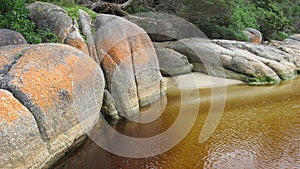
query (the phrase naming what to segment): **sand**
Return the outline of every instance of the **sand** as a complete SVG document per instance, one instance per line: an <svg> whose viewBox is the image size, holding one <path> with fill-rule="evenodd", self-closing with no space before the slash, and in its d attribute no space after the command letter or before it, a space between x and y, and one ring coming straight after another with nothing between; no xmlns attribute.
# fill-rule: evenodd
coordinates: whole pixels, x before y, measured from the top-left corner
<svg viewBox="0 0 300 169"><path fill-rule="evenodd" d="M224 87L233 85L244 84L244 82L238 80L228 79L210 76L209 75L197 72L193 72L193 73L186 74L172 77L168 77L169 82L168 83L168 87L172 87L179 86L180 89L204 89L209 88Z"/></svg>

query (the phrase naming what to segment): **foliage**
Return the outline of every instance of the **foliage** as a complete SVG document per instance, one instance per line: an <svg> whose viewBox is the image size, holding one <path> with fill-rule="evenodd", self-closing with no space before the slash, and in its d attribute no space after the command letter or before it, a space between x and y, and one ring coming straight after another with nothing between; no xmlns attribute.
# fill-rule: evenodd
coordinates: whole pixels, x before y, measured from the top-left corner
<svg viewBox="0 0 300 169"><path fill-rule="evenodd" d="M253 78L249 79L249 80L248 84L251 85L269 85L279 83L279 81L270 77L262 77L258 78Z"/></svg>
<svg viewBox="0 0 300 169"><path fill-rule="evenodd" d="M23 0L18 0L14 1L8 0L1 0L0 13L0 28L5 28L15 30L21 33L29 43L37 43L41 42L41 38L40 36L36 36L35 31L35 24L29 20L29 12L25 7L25 1Z"/></svg>
<svg viewBox="0 0 300 169"><path fill-rule="evenodd" d="M26 3L30 3L34 1L32 0L17 0L13 1L9 0L0 0L1 5L0 8L0 28L2 28L11 29L21 33L27 41L29 43L33 44L45 42L56 42L57 40L57 36L50 31L48 30L40 31L42 30L37 30L35 26L35 23L30 20L29 17L29 12L26 8Z"/></svg>
<svg viewBox="0 0 300 169"><path fill-rule="evenodd" d="M59 6L74 6L75 5L77 1L75 0L39 0L39 1L51 3Z"/></svg>
<svg viewBox="0 0 300 169"><path fill-rule="evenodd" d="M261 1L260 1L253 2L256 4L257 14L257 19L259 26L260 31L264 34L265 38L271 40L271 39L275 39L282 40L282 38L285 38L282 33L289 25L290 21L289 20L285 15L284 17L283 9L281 8L279 3L275 2L267 1L269 2Z"/></svg>
<svg viewBox="0 0 300 169"><path fill-rule="evenodd" d="M79 12L78 14L79 9L83 10L88 13L92 20L95 20L98 14L91 10L85 7L77 5L74 5L70 6L62 6L63 9L67 11L69 16L73 19L78 20L79 18L78 19L79 15L78 17Z"/></svg>
<svg viewBox="0 0 300 169"><path fill-rule="evenodd" d="M68 12L68 15L73 19L78 20L78 13L79 9L83 10L89 14L93 20L96 19L96 18L98 14L95 12L85 7L78 5L79 0L41 0L39 1L51 3L61 7Z"/></svg>
<svg viewBox="0 0 300 169"><path fill-rule="evenodd" d="M292 33L296 32L300 33L300 0L235 0L139 0L134 2L132 6L126 10L130 13L147 12L154 11L172 13L183 17L195 24L210 38L244 40L248 39L242 32L245 28L249 27L257 29L261 31L265 40L282 40ZM21 33L29 43L54 42L57 37L48 30L44 31L37 30L34 23L29 20L29 12L26 8L26 3L34 2L36 0L0 0L0 28L6 28L15 30ZM40 0L55 4L65 9L72 18L78 20L78 10L81 9L87 12L93 20L97 17L97 13L79 5L80 0ZM126 0L108 0L109 2L118 3L122 3Z"/></svg>
<svg viewBox="0 0 300 169"><path fill-rule="evenodd" d="M243 40L247 39L242 32L244 29L248 27L257 29L261 31L265 40L283 40L291 33L300 31L300 0L250 0L174 0L160 0L159 3L169 4L169 10L165 10L162 12L172 13L183 17L195 24L210 38L217 38L228 39ZM182 6L175 11L174 10L173 3L177 1L177 6Z"/></svg>
<svg viewBox="0 0 300 169"><path fill-rule="evenodd" d="M49 30L37 30L38 36L42 37L41 38L41 41L38 43L57 43L59 42L58 37L57 35Z"/></svg>
<svg viewBox="0 0 300 169"><path fill-rule="evenodd" d="M140 0L142 1L137 1L133 2L133 5L130 5L132 6L125 11L129 13L129 14L138 13L147 12L151 12L155 11L152 9L154 8L158 5L159 5L158 1L160 0Z"/></svg>
<svg viewBox="0 0 300 169"><path fill-rule="evenodd" d="M30 20L29 16L29 12L26 8L26 3L31 3L36 1L34 0L17 0L13 1L9 0L0 0L1 5L0 8L0 28L5 28L14 30L21 33L27 41L27 42L31 44L44 43L58 43L58 36L49 30L38 30L35 25L35 23ZM60 6L67 11L71 18L78 20L78 10L81 9L85 11L90 15L93 20L96 18L97 14L85 7L80 6L76 5L76 1L72 0L43 0L41 1L52 3Z"/></svg>

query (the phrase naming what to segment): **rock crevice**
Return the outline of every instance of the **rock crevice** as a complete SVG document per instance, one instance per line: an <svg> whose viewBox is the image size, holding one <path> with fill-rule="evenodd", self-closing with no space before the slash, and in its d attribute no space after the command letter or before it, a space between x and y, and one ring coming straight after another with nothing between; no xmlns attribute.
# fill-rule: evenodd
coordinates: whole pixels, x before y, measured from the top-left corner
<svg viewBox="0 0 300 169"><path fill-rule="evenodd" d="M13 93L15 99L32 115L32 119L28 125L36 126L37 132L35 137L40 139L44 144L44 150L40 149L41 153L47 154L42 158L46 164L40 164L39 167L50 164L60 158L71 147L80 142L99 120L99 114L102 104L104 85L104 79L102 71L96 63L87 55L67 45L55 44L41 44L39 45L24 45L1 47L0 52L8 54L1 55L1 59L16 61L15 57L20 51L24 51L18 59L11 67L3 76L0 82L2 88ZM23 157L21 152L8 165L13 165L15 166L7 166L3 168L18 168L19 163L14 161ZM1 117L0 120L1 127L8 127L13 130L12 126L2 123L3 120L8 121ZM0 113L0 116L13 117L10 111ZM20 150L32 158L37 154L27 152L23 149ZM25 142L29 141L32 137L22 138ZM33 142L28 142L28 146L35 146ZM2 64L0 67L1 70L7 64ZM28 160L23 163L29 165ZM7 156L4 153L3 158L7 158ZM17 120L24 117L18 116ZM5 136L0 133L1 138ZM5 150L5 152L14 150Z"/></svg>

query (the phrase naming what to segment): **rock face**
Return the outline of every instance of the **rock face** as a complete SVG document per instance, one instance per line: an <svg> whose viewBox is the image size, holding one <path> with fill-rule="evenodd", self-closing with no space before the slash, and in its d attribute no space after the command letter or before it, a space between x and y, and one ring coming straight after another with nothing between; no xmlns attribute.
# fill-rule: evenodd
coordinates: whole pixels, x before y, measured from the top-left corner
<svg viewBox="0 0 300 169"><path fill-rule="evenodd" d="M160 73L159 66L156 53L152 43L149 37L141 28L125 19L111 15L102 14L97 17L95 25L97 31L94 36L96 48L99 55L99 59L106 78L106 84L116 103L116 108L120 115L129 117L136 115L139 110L139 107L143 107L158 99L165 90L161 85L162 77Z"/></svg>
<svg viewBox="0 0 300 169"><path fill-rule="evenodd" d="M157 13L149 12L147 13L143 13L137 14L133 16L128 16L127 19L136 24L145 30L149 35L152 41L156 42L160 42L171 41L187 38L196 37L200 38L201 37L206 37L203 32L199 30L196 26L192 24L188 21L182 18L172 15L164 13Z"/></svg>
<svg viewBox="0 0 300 169"><path fill-rule="evenodd" d="M50 154L51 159L45 159L45 164L36 163L39 168L52 162L46 160L56 160L62 156L68 149L80 141L81 138L87 134L98 121L100 111L102 104L104 85L103 73L97 64L86 54L74 48L67 45L53 44L42 44L38 45L28 45L8 46L0 48L0 60L6 60L0 64L1 73L0 80L0 88L10 91L23 106L19 106L15 113L13 111L9 120L15 119L26 126L12 127L9 122L1 123L1 127L8 128L10 127L12 131L18 129L25 133L20 133L20 139L23 138L29 148L34 147L30 152L28 148L28 159L43 158ZM12 111L1 108L0 113L0 117L7 121L7 113ZM27 150L20 147L11 147L11 151L19 152ZM31 159L23 162L23 166L31 166ZM6 159L11 155L5 151L3 158ZM23 115L16 114L18 109L24 111ZM5 138L5 133L0 133L1 138ZM44 145L48 149L42 151ZM37 135L37 128L39 132L39 138ZM16 154L16 156L24 156L21 154ZM10 162L18 164L20 162ZM41 153L41 157L37 156ZM32 151L35 151L34 155Z"/></svg>
<svg viewBox="0 0 300 169"><path fill-rule="evenodd" d="M258 43L259 45L262 41L262 36L261 32L255 29L251 28L246 28L243 32L248 38L249 42L254 43Z"/></svg>
<svg viewBox="0 0 300 169"><path fill-rule="evenodd" d="M295 41L300 41L300 34L296 34L292 35L288 38L290 39L297 40Z"/></svg>
<svg viewBox="0 0 300 169"><path fill-rule="evenodd" d="M156 45L155 48L157 54L161 72L163 76L174 76L189 73L192 71L193 67L193 65L189 63L187 57L171 49L161 47L158 45Z"/></svg>
<svg viewBox="0 0 300 169"><path fill-rule="evenodd" d="M105 116L109 118L110 120L115 121L119 120L120 118L120 116L119 116L117 111L115 107L115 102L113 98L109 92L110 91L104 90L103 103L101 110L101 113Z"/></svg>
<svg viewBox="0 0 300 169"><path fill-rule="evenodd" d="M99 59L98 61L98 56L95 45L94 40L92 33L91 22L91 17L84 11L79 9L79 22L81 27L82 33L86 36L88 48L89 54L99 65L100 63Z"/></svg>
<svg viewBox="0 0 300 169"><path fill-rule="evenodd" d="M265 77L274 79L275 81L286 80L293 78L295 75L296 67L293 63L289 62L292 61L289 59L291 56L279 50L272 46L264 45L257 45L246 43L245 43L230 41L221 40L217 42L217 43L225 47L227 47L234 51L240 56L241 56L252 62L255 62L255 65L260 64L261 69L256 69L256 73L259 70L264 70L259 77L260 78ZM263 73L267 71L267 74Z"/></svg>
<svg viewBox="0 0 300 169"><path fill-rule="evenodd" d="M60 7L49 3L41 2L36 2L27 6L30 12L30 18L35 22L37 27L40 29L48 29L58 35L59 40L63 43L70 45L88 54L88 49L83 38L82 37L79 32L77 24L68 16L67 12Z"/></svg>
<svg viewBox="0 0 300 169"><path fill-rule="evenodd" d="M12 30L6 29L0 29L0 47L3 46L13 45L24 44L28 44L24 37L18 32Z"/></svg>
<svg viewBox="0 0 300 169"><path fill-rule="evenodd" d="M1 137L0 142L0 160L0 168L37 168L43 165L50 157L45 142L41 139L39 131L36 123L34 118L28 109L24 106L9 92L5 90L0 89L0 132Z"/></svg>
<svg viewBox="0 0 300 169"><path fill-rule="evenodd" d="M295 51L290 48L289 49L294 52L293 55L290 54L270 45L264 45L225 40L215 40L211 41L206 39L194 38L190 38L188 39L183 39L172 43L168 42L163 45L176 51L188 57L188 61L194 65L193 70L209 74L214 76L238 79L252 84L263 83L277 83L282 80L286 80L294 78L299 67L300 56Z"/></svg>
<svg viewBox="0 0 300 169"><path fill-rule="evenodd" d="M299 61L300 53L300 41L295 40L291 38L289 38L284 41L285 42L279 41L272 41L272 43L271 45L277 48L277 52L279 50L285 53L284 58L295 65L299 70L300 66L300 59ZM294 36L296 36L295 34Z"/></svg>

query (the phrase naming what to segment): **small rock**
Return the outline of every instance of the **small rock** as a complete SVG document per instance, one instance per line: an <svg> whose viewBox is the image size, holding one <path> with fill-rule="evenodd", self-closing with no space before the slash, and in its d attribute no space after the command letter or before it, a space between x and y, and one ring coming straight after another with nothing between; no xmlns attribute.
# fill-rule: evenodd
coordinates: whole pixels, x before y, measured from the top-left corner
<svg viewBox="0 0 300 169"><path fill-rule="evenodd" d="M193 67L193 65L189 63L187 57L171 49L165 48L160 47L156 45L155 48L157 54L161 72L163 76L174 76L189 73L192 71Z"/></svg>
<svg viewBox="0 0 300 169"><path fill-rule="evenodd" d="M24 37L18 32L12 30L6 29L0 29L0 47L3 46L13 45L24 44L28 44Z"/></svg>
<svg viewBox="0 0 300 169"><path fill-rule="evenodd" d="M246 28L243 32L248 38L249 42L254 43L258 43L258 44L262 43L262 33L259 31L253 28Z"/></svg>

